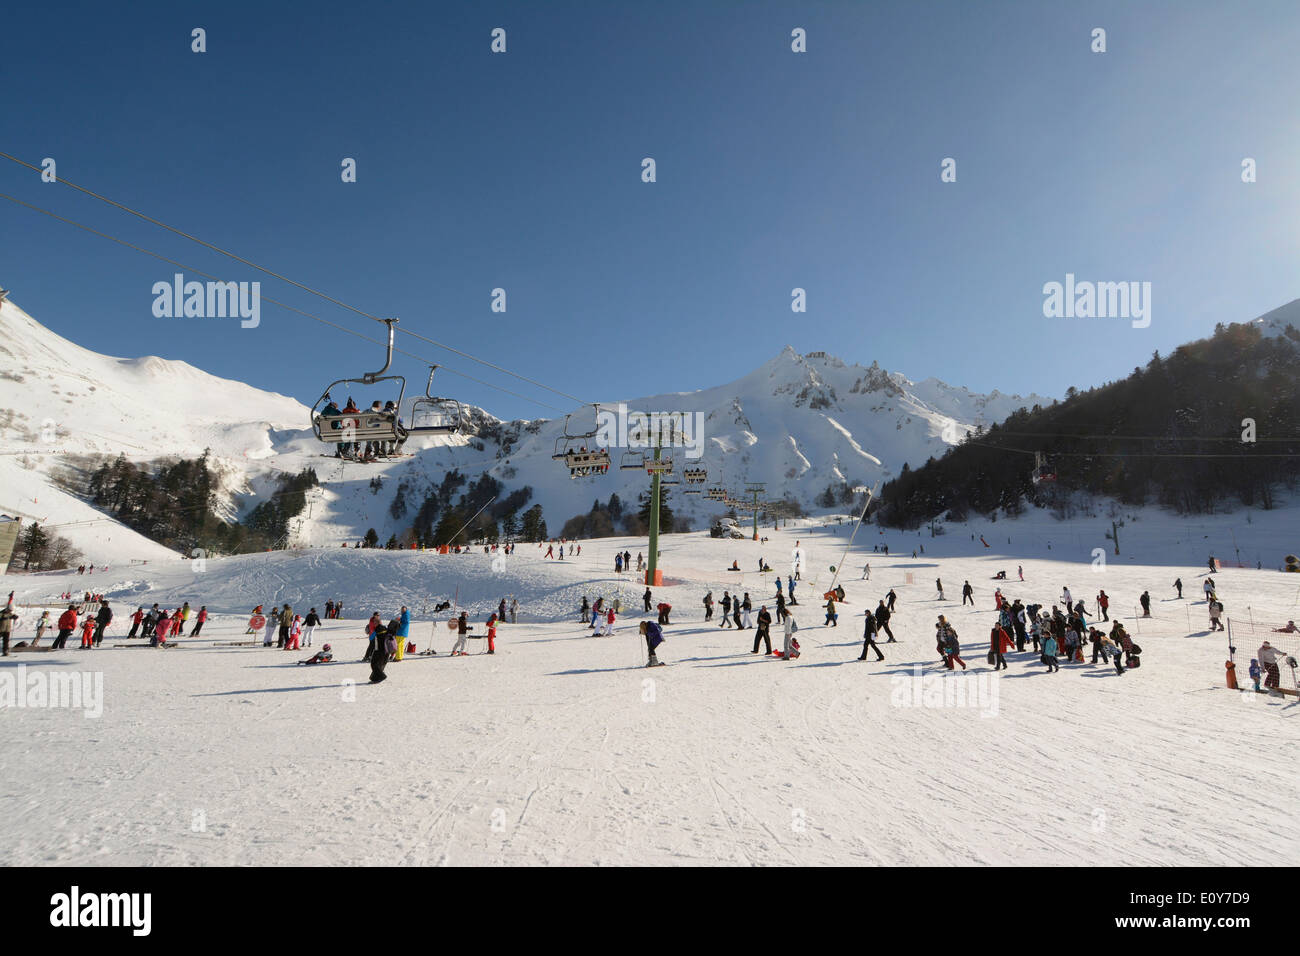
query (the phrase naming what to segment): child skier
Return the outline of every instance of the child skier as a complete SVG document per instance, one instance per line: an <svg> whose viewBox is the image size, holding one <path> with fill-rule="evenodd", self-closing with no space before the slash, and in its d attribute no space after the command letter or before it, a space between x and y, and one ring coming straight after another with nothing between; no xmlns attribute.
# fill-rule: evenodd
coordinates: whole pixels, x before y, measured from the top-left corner
<svg viewBox="0 0 1300 956"><path fill-rule="evenodd" d="M607 612L605 626L602 632L602 636L612 636L614 632L614 626L616 619L615 607L611 606Z"/></svg>
<svg viewBox="0 0 1300 956"><path fill-rule="evenodd" d="M494 644L498 619L497 615L494 613L490 615L486 625L487 631L486 637L488 644L488 654L495 654L495 644Z"/></svg>
<svg viewBox="0 0 1300 956"><path fill-rule="evenodd" d="M1262 670L1257 659L1251 659L1249 670L1249 675L1253 683L1254 691L1261 692L1261 686Z"/></svg>
<svg viewBox="0 0 1300 956"><path fill-rule="evenodd" d="M327 643L321 649L308 659L296 662L300 665L306 664L329 663L333 661L333 657L331 645Z"/></svg>
<svg viewBox="0 0 1300 956"><path fill-rule="evenodd" d="M457 619L457 639L451 652L451 656L465 656L467 637L471 627L468 623L467 612L462 611Z"/></svg>
<svg viewBox="0 0 1300 956"><path fill-rule="evenodd" d="M88 649L93 647L93 638L96 625L96 619L92 616L87 614L82 625L82 630L81 649Z"/></svg>

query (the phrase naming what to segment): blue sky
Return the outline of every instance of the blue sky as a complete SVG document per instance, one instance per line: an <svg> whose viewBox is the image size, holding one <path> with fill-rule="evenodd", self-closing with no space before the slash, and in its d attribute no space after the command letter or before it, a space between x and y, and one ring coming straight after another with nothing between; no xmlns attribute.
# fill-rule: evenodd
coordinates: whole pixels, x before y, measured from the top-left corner
<svg viewBox="0 0 1300 956"><path fill-rule="evenodd" d="M578 397L601 401L716 385L752 370L787 344L977 389L1054 395L1123 376L1152 355L1300 296L1300 57L1300 5L1284 2L959 3L245 3L21 4L0 14L0 148L33 163L55 157L59 174L375 314ZM346 335L266 304L259 329L241 330L235 320L154 318L152 287L175 269L0 200L0 281L35 318L81 345L114 355L157 354L312 401L329 380L378 366L376 351ZM0 159L0 191L232 280L264 279L263 294L374 336L381 327ZM1065 278L1152 282L1152 326L1136 330L1124 319L1045 319L1042 286ZM446 373L439 388L505 417L551 415L572 402L402 335L399 346L544 403L539 405ZM416 382L425 374L418 360L399 356L397 367ZM507 54L489 52L492 28L507 30ZM190 52L191 28L207 30L207 53ZM808 53L790 52L792 28L807 30ZM358 182L340 182L342 158L357 159ZM1259 182L1241 183L1242 158L1257 160ZM1090 52L1092 28L1107 29L1107 53ZM957 159L957 183L939 181L944 157ZM808 312L790 312L792 288L806 289ZM641 182L641 159L655 158L658 182ZM490 311L493 288L506 289L508 312Z"/></svg>

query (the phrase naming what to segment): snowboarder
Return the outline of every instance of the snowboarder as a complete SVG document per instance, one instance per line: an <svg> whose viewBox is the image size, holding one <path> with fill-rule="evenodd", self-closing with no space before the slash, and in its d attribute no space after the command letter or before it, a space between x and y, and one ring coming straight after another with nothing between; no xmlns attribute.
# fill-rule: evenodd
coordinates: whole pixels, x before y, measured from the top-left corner
<svg viewBox="0 0 1300 956"><path fill-rule="evenodd" d="M869 609L865 612L864 625L864 638L862 652L857 660L866 662L868 650L874 650L877 656L877 661L884 661L884 656L875 640L877 633L877 621Z"/></svg>

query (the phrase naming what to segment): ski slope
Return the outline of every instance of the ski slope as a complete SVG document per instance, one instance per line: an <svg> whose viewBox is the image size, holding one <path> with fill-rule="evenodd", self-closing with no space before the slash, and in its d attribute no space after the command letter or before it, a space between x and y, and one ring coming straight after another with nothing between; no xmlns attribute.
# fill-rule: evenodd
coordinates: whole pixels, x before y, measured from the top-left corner
<svg viewBox="0 0 1300 956"><path fill-rule="evenodd" d="M1057 534L1051 553L1022 525L1023 555L984 528L934 538L888 533L892 556L870 553L877 531L864 528L842 580L849 594L837 628L826 628L813 594L826 586L848 540L847 529L792 523L764 544L681 534L662 539L667 585L654 593L675 606L661 656L670 666L647 672L636 626L641 586L612 572L615 549L645 550L642 540L584 541L582 557L548 562L530 545L494 569L490 556L317 549L191 563L177 560L87 576L47 574L11 578L21 604L72 589L109 590L118 613L109 644L134 604L205 604L218 613L200 637L173 651L114 649L10 656L0 671L103 673L103 715L92 719L73 709L9 708L0 753L6 772L0 791L0 860L12 865L687 864L826 865L1012 864L1221 865L1300 863L1300 842L1289 823L1299 795L1290 757L1300 704L1224 688L1225 637L1208 633L1198 559L1170 563L1171 542L1190 529L1149 524L1120 558L1093 572L1086 527L1076 547ZM996 677L984 661L996 570L1007 569L1004 594L1050 603L1066 584L1088 601L1103 586L1143 651L1143 666L1118 677L1110 666L1068 665L1050 676L1031 653L1009 653L1010 670ZM748 590L757 604L772 595L770 576L723 571L733 561L757 569L760 554L782 571L797 540L808 557L797 610L804 655L793 663L749 653L754 634L702 624L704 590ZM299 609L342 598L348 619L328 622L315 643L332 642L341 664L297 667L310 653L232 646L252 605L290 601ZM1229 567L1215 576L1237 636L1241 674L1269 626L1296 616L1297 575ZM455 595L478 625L502 595L519 597L521 622L501 628L496 656L446 657L453 637L427 603ZM440 654L390 663L385 684L368 686L361 619L376 608L391 615L401 602L415 610L411 642ZM932 706L946 689L933 662L935 614L949 615L963 640L965 706ZM859 663L861 609L893 587L900 597L885 663ZM1296 530L1293 510L1268 525L1229 515L1203 534L1267 549ZM620 596L625 610L614 638L594 638L575 618L582 594ZM1155 617L1136 622L1126 608L1150 588ZM975 586L976 608L958 604L963 579ZM936 601L934 577L942 576L949 600ZM1177 574L1188 597L1177 602L1170 584ZM35 616L24 608L23 638Z"/></svg>

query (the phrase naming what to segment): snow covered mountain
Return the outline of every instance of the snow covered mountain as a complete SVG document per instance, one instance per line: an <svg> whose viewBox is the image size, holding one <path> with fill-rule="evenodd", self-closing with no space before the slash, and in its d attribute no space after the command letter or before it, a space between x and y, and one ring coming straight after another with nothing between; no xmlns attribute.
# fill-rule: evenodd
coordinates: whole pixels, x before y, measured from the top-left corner
<svg viewBox="0 0 1300 956"><path fill-rule="evenodd" d="M136 462L211 451L213 466L221 473L231 518L253 507L279 474L315 467L323 485L294 531L299 544L328 545L357 540L372 526L383 540L409 526L409 515L395 518L389 512L396 486L403 481L414 504L453 466L473 479L486 469L509 490L530 485L554 535L565 520L616 493L629 504L648 486L644 472L613 469L606 475L575 480L552 456L565 427L563 420L503 421L478 408L466 408L469 432L448 438L414 439L406 445L411 457L365 466L326 457L308 428L310 411L295 399L208 374L186 363L153 357L117 358L92 353L53 333L9 300L0 307L0 511L54 524L93 560L168 554L59 488L54 478L66 465L121 452ZM628 408L648 412L686 412L701 425L708 484L740 492L746 482L763 482L767 499L791 495L809 507L828 486L869 485L895 474L904 462L917 466L974 427L1000 421L1019 407L1051 402L1039 396L982 395L932 379L915 382L877 365L850 364L820 351L800 355L790 347L737 381L693 392L620 399ZM674 509L700 526L722 506L677 488L671 497ZM595 427L595 412L575 409L571 429ZM377 473L389 484L379 493L369 486Z"/></svg>

